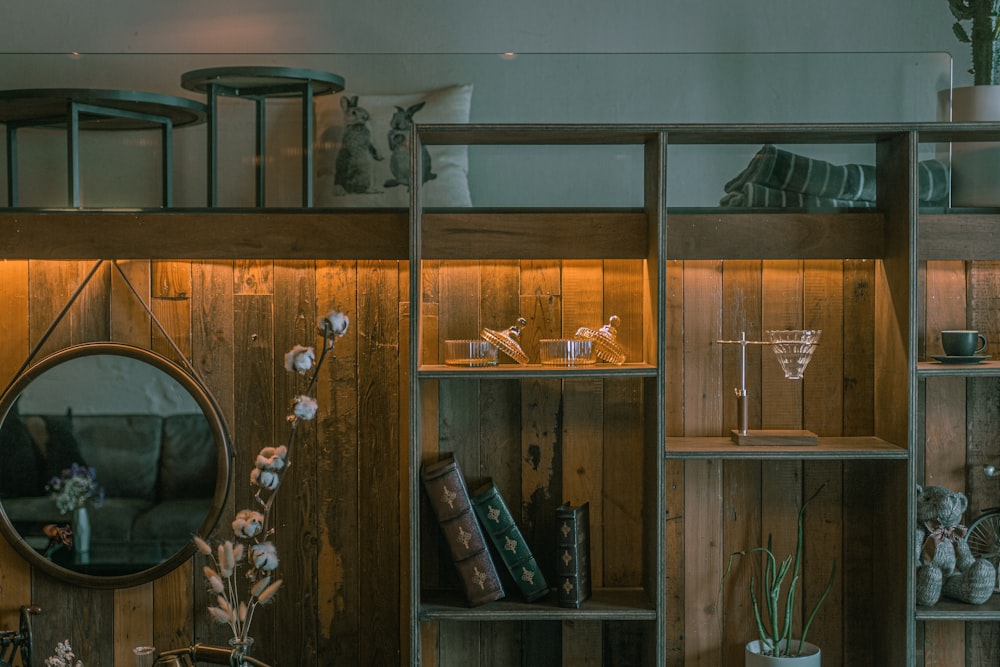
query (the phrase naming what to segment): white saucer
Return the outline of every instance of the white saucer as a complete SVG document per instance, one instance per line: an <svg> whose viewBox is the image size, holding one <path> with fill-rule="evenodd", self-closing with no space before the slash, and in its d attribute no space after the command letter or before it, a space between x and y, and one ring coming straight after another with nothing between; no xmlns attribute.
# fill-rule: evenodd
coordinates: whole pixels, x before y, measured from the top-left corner
<svg viewBox="0 0 1000 667"><path fill-rule="evenodd" d="M962 356L936 355L932 355L933 358L945 364L977 364L983 361L990 359L990 355L978 354L980 355Z"/></svg>

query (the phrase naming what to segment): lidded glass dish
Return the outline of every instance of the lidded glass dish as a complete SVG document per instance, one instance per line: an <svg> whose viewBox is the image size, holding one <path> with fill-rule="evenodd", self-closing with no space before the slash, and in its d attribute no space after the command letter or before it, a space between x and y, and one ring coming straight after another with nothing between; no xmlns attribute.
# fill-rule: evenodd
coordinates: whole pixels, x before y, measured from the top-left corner
<svg viewBox="0 0 1000 667"><path fill-rule="evenodd" d="M520 345L520 333L527 323L524 318L518 318L517 322L506 330L498 331L483 327L481 334L482 339L497 346L497 348L519 364L526 366L529 362L529 358Z"/></svg>
<svg viewBox="0 0 1000 667"><path fill-rule="evenodd" d="M620 318L616 315L612 315L607 323L598 330L582 327L577 330L576 337L585 340L591 341L593 345L593 354L598 358L606 362L617 365L624 364L626 357L624 349L617 341L617 328L620 324Z"/></svg>

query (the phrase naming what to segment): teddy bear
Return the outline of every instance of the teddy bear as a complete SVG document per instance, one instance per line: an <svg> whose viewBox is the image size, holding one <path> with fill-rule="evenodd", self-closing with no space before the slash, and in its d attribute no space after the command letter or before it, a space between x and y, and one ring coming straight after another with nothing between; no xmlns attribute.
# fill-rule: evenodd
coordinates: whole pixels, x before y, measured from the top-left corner
<svg viewBox="0 0 1000 667"><path fill-rule="evenodd" d="M968 499L964 494L941 486L917 486L916 496L916 511L917 515L916 538L917 565L916 574L916 603L922 605L936 605L941 595L970 604L982 604L991 597L998 572L988 560L974 558L965 537L966 528L959 523L968 505Z"/></svg>

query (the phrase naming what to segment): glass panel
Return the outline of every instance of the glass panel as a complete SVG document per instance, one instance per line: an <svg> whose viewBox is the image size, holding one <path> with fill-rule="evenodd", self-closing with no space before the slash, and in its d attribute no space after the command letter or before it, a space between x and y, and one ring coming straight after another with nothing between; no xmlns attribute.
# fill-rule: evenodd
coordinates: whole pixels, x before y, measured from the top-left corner
<svg viewBox="0 0 1000 667"><path fill-rule="evenodd" d="M471 98L432 113L432 104L412 114L414 122L440 122L441 118L480 123L778 123L935 121L939 90L950 90L952 62L947 53L898 53L660 54L0 54L0 94L20 89L61 88L142 91L204 102L205 94L182 87L181 76L196 69L245 66L311 69L342 76L347 96L359 95L361 107L377 100L392 114L394 100L410 105L428 91L471 83ZM549 164L546 148L539 157L482 147L468 153L468 191L473 205L491 206L509 202L513 192L524 205L632 205L636 150L625 158L619 149L605 147L570 167ZM85 207L155 207L161 205L161 140L157 130L118 132L80 132L80 204ZM265 102L265 206L302 206L303 122L299 99L285 97ZM218 204L230 207L255 206L255 106L250 99L219 98ZM67 206L69 180L65 133L49 128L21 130L18 139L18 206ZM206 124L175 129L173 143L173 206L204 207L207 201ZM315 202L317 206L368 205L337 196L332 176L343 115L339 94L315 97ZM376 176L371 188L392 196L371 197L371 206L406 204L405 188L393 174ZM370 119L373 145L382 158L376 166L388 172L393 152L387 117ZM0 199L7 200L6 164ZM576 190L588 193L585 201L576 200ZM540 187L538 173L545 173L546 187Z"/></svg>

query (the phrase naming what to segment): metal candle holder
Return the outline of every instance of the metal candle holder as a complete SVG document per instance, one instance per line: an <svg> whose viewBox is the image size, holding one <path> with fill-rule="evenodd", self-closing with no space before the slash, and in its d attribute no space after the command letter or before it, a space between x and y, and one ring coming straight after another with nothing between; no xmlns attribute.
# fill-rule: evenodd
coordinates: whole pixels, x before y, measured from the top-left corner
<svg viewBox="0 0 1000 667"><path fill-rule="evenodd" d="M747 340L745 331L740 331L740 338L736 340L717 340L721 344L732 344L740 346L740 377L739 386L735 388L737 407L737 428L732 431L732 439L739 445L814 445L819 442L816 434L806 430L771 429L763 430L752 430L748 428L748 393L746 385L746 350L748 345L764 345L773 346L776 358L781 366L786 379L802 379L804 371L810 360L821 335L821 330L768 330L767 334L769 339L765 341Z"/></svg>

